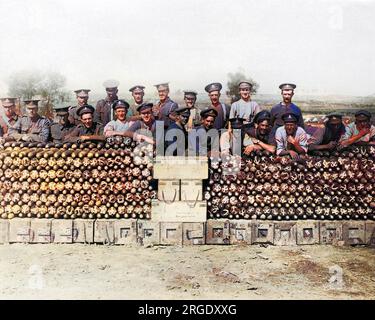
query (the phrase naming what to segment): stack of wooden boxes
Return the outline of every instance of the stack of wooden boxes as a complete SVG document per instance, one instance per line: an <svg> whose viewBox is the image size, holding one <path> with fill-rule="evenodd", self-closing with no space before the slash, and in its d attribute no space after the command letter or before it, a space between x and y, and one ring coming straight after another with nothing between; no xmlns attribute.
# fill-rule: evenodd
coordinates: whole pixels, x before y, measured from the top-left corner
<svg viewBox="0 0 375 320"><path fill-rule="evenodd" d="M203 197L203 180L208 178L208 161L206 157L157 157L154 164L154 178L158 180L158 199L153 200L152 205L151 221L147 223L153 224L154 229L159 223L160 233L160 244L205 244L205 224L207 217L207 204Z"/></svg>

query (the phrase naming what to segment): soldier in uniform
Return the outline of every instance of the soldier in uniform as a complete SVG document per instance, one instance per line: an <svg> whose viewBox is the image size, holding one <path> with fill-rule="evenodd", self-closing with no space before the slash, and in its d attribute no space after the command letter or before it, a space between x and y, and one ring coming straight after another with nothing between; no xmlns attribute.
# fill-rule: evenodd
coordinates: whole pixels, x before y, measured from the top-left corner
<svg viewBox="0 0 375 320"><path fill-rule="evenodd" d="M207 133L214 128L215 119L218 115L218 112L212 108L201 111L200 115L202 119L202 125L192 130L192 131L196 130L196 134L189 133L189 155L207 156L213 155L213 153L219 152L219 136L217 135L208 137ZM216 150L211 150L213 146Z"/></svg>
<svg viewBox="0 0 375 320"><path fill-rule="evenodd" d="M103 85L106 89L107 97L104 99L102 99L97 102L95 110L95 114L94 119L95 121L100 123L104 126L113 119L112 105L115 100L118 100L118 95L117 97L119 82L116 80L108 80L103 83Z"/></svg>
<svg viewBox="0 0 375 320"><path fill-rule="evenodd" d="M240 100L236 101L237 102L232 103L230 111L230 119L238 117L245 119L243 124L248 124L253 122L255 115L261 111L260 106L256 102L251 100L251 94L252 84L247 81L242 81L238 84L240 96Z"/></svg>
<svg viewBox="0 0 375 320"><path fill-rule="evenodd" d="M76 94L77 101L77 105L69 108L69 122L72 124L76 125L80 124L80 119L77 113L78 108L83 107L81 106L87 105L89 97L88 93L92 90L86 89L79 89L74 91Z"/></svg>
<svg viewBox="0 0 375 320"><path fill-rule="evenodd" d="M42 142L44 143L48 141L50 133L50 122L47 118L43 117L38 114L38 102L41 100L25 100L26 107L28 116L23 116L17 124L14 131L9 135L17 141L38 142Z"/></svg>
<svg viewBox="0 0 375 320"><path fill-rule="evenodd" d="M132 138L133 140L138 142L145 141L149 143L154 143L153 137L152 139L151 136L156 137L156 121L153 115L152 109L154 104L145 102L137 108L137 110L141 116L141 120L136 120L126 133L125 131L124 135Z"/></svg>
<svg viewBox="0 0 375 320"><path fill-rule="evenodd" d="M297 116L298 120L298 126L304 129L304 123L302 113L299 107L292 102L292 98L294 94L294 90L297 85L289 83L284 83L279 86L283 100L283 101L276 105L272 107L271 112L271 127L272 125L271 137L274 137L276 130L284 124L282 118L285 113L293 113Z"/></svg>
<svg viewBox="0 0 375 320"><path fill-rule="evenodd" d="M211 102L211 107L210 105L209 109L213 109L217 112L217 116L215 118L214 128L218 130L225 128L227 125L230 113L230 107L225 104L220 102L220 92L223 86L219 83L210 83L212 84L208 84L205 88L206 93L207 92Z"/></svg>
<svg viewBox="0 0 375 320"><path fill-rule="evenodd" d="M244 150L244 154L249 155L252 151L261 150L265 150L271 153L275 152L276 148L271 142L270 134L272 129L270 123L271 116L269 111L263 110L256 115L254 119L254 126L245 127L244 130L245 131L244 142L243 143L245 148Z"/></svg>
<svg viewBox="0 0 375 320"><path fill-rule="evenodd" d="M69 107L62 106L58 106L54 109L56 113L57 122L54 122L50 127L51 138L54 143L63 143L68 142L68 138L67 138L71 132L75 129L75 125L69 121Z"/></svg>
<svg viewBox="0 0 375 320"><path fill-rule="evenodd" d="M177 141L177 145L175 150L173 151L173 155L184 156L186 151L188 147L188 133L185 127L189 119L190 115L190 107L181 107L171 112L174 114L172 116L175 121L170 124L166 133L166 149ZM173 135L173 140L168 140L172 137ZM184 136L182 141L181 136ZM178 135L181 137L177 138L177 136ZM167 141L167 137L169 138Z"/></svg>
<svg viewBox="0 0 375 320"><path fill-rule="evenodd" d="M7 141L12 139L8 136L15 132L17 132L17 127L20 120L19 116L16 112L16 107L15 102L16 98L1 98L1 100L2 106L4 110L4 114L0 118L0 137L3 137L3 140Z"/></svg>
<svg viewBox="0 0 375 320"><path fill-rule="evenodd" d="M124 132L128 130L132 125L135 121L129 121L127 118L127 112L129 108L129 104L124 100L117 100L113 103L112 108L114 111L116 116L116 120L113 120L108 123L104 128L104 135L107 137L117 135L124 135Z"/></svg>
<svg viewBox="0 0 375 320"><path fill-rule="evenodd" d="M159 97L159 100L153 108L153 112L155 119L162 121L164 121L164 128L167 129L171 123L171 119L169 118L169 114L173 111L177 109L178 109L178 104L171 100L169 96L169 84L167 83L164 83L155 85L157 89Z"/></svg>
<svg viewBox="0 0 375 320"><path fill-rule="evenodd" d="M129 89L129 90L132 94L132 96L134 100L134 102L130 107L127 114L128 117L138 115L137 108L142 104L143 104L144 91L145 87L141 85L136 85Z"/></svg>
<svg viewBox="0 0 375 320"><path fill-rule="evenodd" d="M77 110L77 114L80 118L81 123L73 129L73 131L68 135L66 137L67 140L70 141L98 140L104 140L103 131L103 124L93 121L93 115L95 111L94 107L90 105L84 105Z"/></svg>
<svg viewBox="0 0 375 320"><path fill-rule="evenodd" d="M275 139L277 144L276 149L276 153L278 156L289 155L292 159L296 160L300 158L300 155L303 155L307 153L307 145L308 137L304 129L298 126L298 116L293 113L286 113L281 117L284 122L284 126L280 127L276 130Z"/></svg>
<svg viewBox="0 0 375 320"><path fill-rule="evenodd" d="M366 110L360 110L355 113L355 121L347 126L346 129L345 134L341 137L340 144L341 147L346 147L352 144L375 144L375 126L371 125L371 113Z"/></svg>
<svg viewBox="0 0 375 320"><path fill-rule="evenodd" d="M309 148L308 146L309 151L320 150L333 150L337 148L340 140L345 133L345 126L342 121L342 114L334 112L327 115L327 120L324 127L317 130L312 136L309 140Z"/></svg>
<svg viewBox="0 0 375 320"><path fill-rule="evenodd" d="M244 138L244 132L243 127L246 120L242 118L237 117L229 119L230 124L231 128L231 131L228 130L220 135L220 149L222 155L233 154L241 154L242 146Z"/></svg>
<svg viewBox="0 0 375 320"><path fill-rule="evenodd" d="M190 116L186 125L185 126L186 130L189 131L194 128L199 126L201 123L200 112L198 108L195 105L197 98L197 92L193 91L184 91L184 98L185 106L189 108L190 110Z"/></svg>

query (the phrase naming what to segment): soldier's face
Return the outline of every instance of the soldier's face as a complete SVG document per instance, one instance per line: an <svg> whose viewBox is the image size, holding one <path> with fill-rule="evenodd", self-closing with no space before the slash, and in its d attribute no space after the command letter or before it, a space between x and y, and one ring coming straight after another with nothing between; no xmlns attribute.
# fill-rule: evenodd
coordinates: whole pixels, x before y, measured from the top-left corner
<svg viewBox="0 0 375 320"><path fill-rule="evenodd" d="M92 114L88 113L81 115L81 121L86 128L88 128L92 127L93 123L93 118Z"/></svg>
<svg viewBox="0 0 375 320"><path fill-rule="evenodd" d="M262 135L266 135L270 133L271 129L271 128L270 124L268 120L265 120L261 122L257 125L258 132Z"/></svg>
<svg viewBox="0 0 375 320"><path fill-rule="evenodd" d="M369 119L366 117L358 117L355 119L355 123L358 129L359 130L369 128L371 127L370 123L370 119Z"/></svg>
<svg viewBox="0 0 375 320"><path fill-rule="evenodd" d="M187 96L185 96L184 100L187 107L191 108L194 107L196 99L195 97Z"/></svg>
<svg viewBox="0 0 375 320"><path fill-rule="evenodd" d="M27 113L30 118L35 118L37 116L38 112L38 108L27 108Z"/></svg>
<svg viewBox="0 0 375 320"><path fill-rule="evenodd" d="M169 90L165 88L166 89L159 89L158 92L159 98L162 102L163 101L168 97L169 91Z"/></svg>
<svg viewBox="0 0 375 320"><path fill-rule="evenodd" d="M117 108L115 113L118 120L119 119L120 121L124 121L126 118L127 109L123 108L119 108L118 110Z"/></svg>
<svg viewBox="0 0 375 320"><path fill-rule="evenodd" d="M215 122L215 118L211 116L209 116L202 120L202 122L203 126L207 129L209 129L213 128L214 122Z"/></svg>
<svg viewBox="0 0 375 320"><path fill-rule="evenodd" d="M65 114L56 115L57 120L60 125L64 125L69 122L68 121L69 114L67 113Z"/></svg>
<svg viewBox="0 0 375 320"><path fill-rule="evenodd" d="M333 118L331 119L330 119L328 123L330 128L336 130L339 128L342 123L342 120L338 118Z"/></svg>
<svg viewBox="0 0 375 320"><path fill-rule="evenodd" d="M240 88L239 91L240 95L242 99L246 100L250 98L250 88Z"/></svg>
<svg viewBox="0 0 375 320"><path fill-rule="evenodd" d="M112 89L106 89L108 99L110 100L114 100L117 97L118 89L114 89L110 88Z"/></svg>
<svg viewBox="0 0 375 320"><path fill-rule="evenodd" d="M294 135L297 129L297 124L293 122L288 122L284 124L284 125L287 135Z"/></svg>
<svg viewBox="0 0 375 320"><path fill-rule="evenodd" d="M145 124L149 124L152 120L152 111L151 109L147 109L140 112L140 113L142 120Z"/></svg>
<svg viewBox="0 0 375 320"><path fill-rule="evenodd" d="M282 90L281 92L283 100L286 103L290 103L294 94L294 91L292 89L288 89L286 90Z"/></svg>
<svg viewBox="0 0 375 320"><path fill-rule="evenodd" d="M78 104L81 106L87 104L88 100L88 97L77 97Z"/></svg>
<svg viewBox="0 0 375 320"><path fill-rule="evenodd" d="M185 125L187 123L190 116L190 112L188 113L184 113L179 116L180 121L182 125Z"/></svg>
<svg viewBox="0 0 375 320"><path fill-rule="evenodd" d="M144 92L142 91L138 91L140 92L133 92L132 95L134 99L134 101L138 104L142 104L144 95Z"/></svg>
<svg viewBox="0 0 375 320"><path fill-rule="evenodd" d="M218 91L213 91L209 93L209 97L211 101L212 104L217 104L219 100L220 96L220 92Z"/></svg>
<svg viewBox="0 0 375 320"><path fill-rule="evenodd" d="M14 115L15 113L15 105L8 107L4 107L4 112L7 117L10 117Z"/></svg>

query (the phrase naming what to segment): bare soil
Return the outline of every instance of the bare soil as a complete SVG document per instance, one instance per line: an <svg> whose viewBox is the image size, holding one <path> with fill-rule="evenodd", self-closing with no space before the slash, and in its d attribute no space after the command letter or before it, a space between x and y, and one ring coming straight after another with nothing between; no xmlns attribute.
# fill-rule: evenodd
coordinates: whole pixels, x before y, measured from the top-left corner
<svg viewBox="0 0 375 320"><path fill-rule="evenodd" d="M141 247L137 246L69 245L58 245L54 244L42 245L13 244L0 246L0 299L186 299L375 299L375 249L362 247L306 246L293 247L259 246L197 246L189 247L169 246Z"/></svg>

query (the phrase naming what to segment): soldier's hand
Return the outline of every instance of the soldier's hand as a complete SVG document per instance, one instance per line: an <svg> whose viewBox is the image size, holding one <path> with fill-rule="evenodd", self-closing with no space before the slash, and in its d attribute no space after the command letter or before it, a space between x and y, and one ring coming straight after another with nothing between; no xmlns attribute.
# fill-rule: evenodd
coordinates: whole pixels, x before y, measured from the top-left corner
<svg viewBox="0 0 375 320"><path fill-rule="evenodd" d="M294 137L290 136L288 136L287 139L288 142L294 145L296 143L296 139Z"/></svg>
<svg viewBox="0 0 375 320"><path fill-rule="evenodd" d="M153 138L151 138L145 135L138 135L138 137L137 138L139 142L146 142L150 144L154 144L154 142Z"/></svg>
<svg viewBox="0 0 375 320"><path fill-rule="evenodd" d="M365 128L364 128L359 131L359 135L362 137L369 133L370 133L370 129L371 128L367 127Z"/></svg>
<svg viewBox="0 0 375 320"><path fill-rule="evenodd" d="M292 150L289 150L289 154L293 160L297 160L299 158L299 154L296 152Z"/></svg>
<svg viewBox="0 0 375 320"><path fill-rule="evenodd" d="M22 135L21 140L27 142L33 141L32 140L32 138L28 135L24 134L26 135Z"/></svg>
<svg viewBox="0 0 375 320"><path fill-rule="evenodd" d="M250 145L246 147L244 151L244 154L248 155L254 150L254 146L252 145Z"/></svg>
<svg viewBox="0 0 375 320"><path fill-rule="evenodd" d="M337 146L337 142L336 141L332 141L330 142L329 142L327 147L329 148L327 149L331 149L330 150L335 148Z"/></svg>

